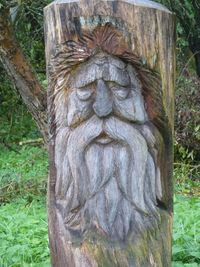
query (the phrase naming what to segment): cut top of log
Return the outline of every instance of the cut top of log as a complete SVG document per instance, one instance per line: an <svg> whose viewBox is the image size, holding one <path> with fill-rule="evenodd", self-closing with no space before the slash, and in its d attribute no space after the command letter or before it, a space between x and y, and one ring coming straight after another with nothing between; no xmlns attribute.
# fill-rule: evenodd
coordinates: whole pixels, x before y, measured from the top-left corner
<svg viewBox="0 0 200 267"><path fill-rule="evenodd" d="M130 3L128 4L144 7L151 8L166 12L171 13L171 11L161 4L157 3L153 1L147 0L115 0L105 0L108 2L108 1L113 2L121 2ZM54 0L49 6L53 4L59 4L70 3L81 2L81 0Z"/></svg>

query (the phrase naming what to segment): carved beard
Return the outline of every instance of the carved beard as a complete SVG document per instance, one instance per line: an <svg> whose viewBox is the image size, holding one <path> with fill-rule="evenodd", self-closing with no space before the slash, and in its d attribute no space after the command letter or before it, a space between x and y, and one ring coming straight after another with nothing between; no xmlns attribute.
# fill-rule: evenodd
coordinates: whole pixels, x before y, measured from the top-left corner
<svg viewBox="0 0 200 267"><path fill-rule="evenodd" d="M57 158L56 162L62 162L62 166L57 166L58 178L56 185L56 192L57 204L60 220L64 222L64 226L68 234L82 237L92 230L96 231L114 240L124 240L129 233L135 234L141 233L146 229L154 225L159 221L156 203L156 171L153 156L149 152L147 142L136 125L122 121L114 117L102 120L95 116L91 118L66 134L66 130L57 136L58 144L64 144L64 139L66 144L58 149L58 153L62 158ZM98 143L97 141L102 132L111 138L113 142L103 145Z"/></svg>

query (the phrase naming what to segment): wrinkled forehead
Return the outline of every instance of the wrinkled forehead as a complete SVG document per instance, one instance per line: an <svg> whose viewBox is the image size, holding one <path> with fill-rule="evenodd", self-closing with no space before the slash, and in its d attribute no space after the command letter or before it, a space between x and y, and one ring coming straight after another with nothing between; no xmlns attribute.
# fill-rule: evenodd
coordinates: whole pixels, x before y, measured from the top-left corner
<svg viewBox="0 0 200 267"><path fill-rule="evenodd" d="M107 55L103 54L94 57L89 60L83 64L80 65L72 76L71 79L71 83L75 87L82 87L95 81L99 79L103 79L105 81L112 81L117 83L122 86L128 86L130 83L130 67L128 68L127 64L120 60L120 59Z"/></svg>

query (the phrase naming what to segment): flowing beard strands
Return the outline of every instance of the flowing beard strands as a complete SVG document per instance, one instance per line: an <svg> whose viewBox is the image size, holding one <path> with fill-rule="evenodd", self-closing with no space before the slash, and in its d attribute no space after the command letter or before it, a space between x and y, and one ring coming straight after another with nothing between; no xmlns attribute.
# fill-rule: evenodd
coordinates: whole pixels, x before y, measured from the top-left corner
<svg viewBox="0 0 200 267"><path fill-rule="evenodd" d="M60 134L56 138L63 138L67 137L65 142L67 145L61 148L63 159L59 159L62 165L56 185L57 191L57 197L63 195L63 202L58 198L59 207L59 211L64 217L65 227L72 235L76 230L81 235L86 234L91 230L95 230L104 235L116 240L121 240L125 239L130 230L142 232L145 228L147 223L146 216L152 216L151 224L155 224L158 219L157 214L155 190L156 179L155 168L155 164L147 148L147 142L139 130L136 129L133 124L127 123L113 117L103 121L94 116L85 122L65 135ZM103 131L113 138L113 143L105 145L97 144L95 140ZM148 190L144 193L147 186Z"/></svg>

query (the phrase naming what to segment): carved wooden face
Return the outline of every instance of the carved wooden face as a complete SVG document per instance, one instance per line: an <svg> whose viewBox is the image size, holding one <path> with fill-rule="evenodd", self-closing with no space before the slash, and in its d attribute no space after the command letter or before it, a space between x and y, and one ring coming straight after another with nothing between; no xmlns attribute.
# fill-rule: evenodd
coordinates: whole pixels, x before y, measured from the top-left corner
<svg viewBox="0 0 200 267"><path fill-rule="evenodd" d="M69 95L69 99L68 114L67 118L69 127L73 127L82 121L86 120L93 115L95 115L102 120L110 116L120 117L129 121L139 123L139 124L144 123L147 119L147 115L144 106L144 102L141 91L141 85L137 78L135 71L132 66L124 63L120 60L113 57L101 54L95 57L79 68L72 77Z"/></svg>
<svg viewBox="0 0 200 267"><path fill-rule="evenodd" d="M83 64L71 73L67 95L63 104L67 104L67 126L59 129L56 139L56 162L57 174L56 191L57 205L68 233L76 233L80 236L86 234L88 230L94 229L114 239L124 239L132 231L148 227L148 221L153 222L157 215L156 199L161 193L159 185L159 170L156 166L157 151L155 147L155 138L151 128L147 125L148 120L140 82L133 67L116 58L103 54L99 54ZM56 110L58 118L62 109L59 105ZM154 219L146 221L147 215L152 216L153 213Z"/></svg>

